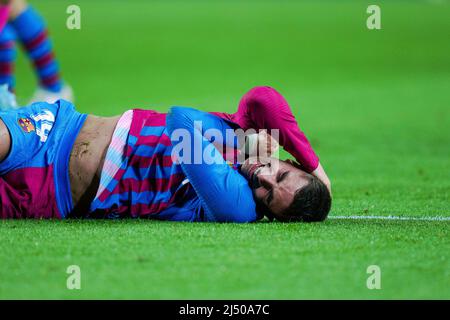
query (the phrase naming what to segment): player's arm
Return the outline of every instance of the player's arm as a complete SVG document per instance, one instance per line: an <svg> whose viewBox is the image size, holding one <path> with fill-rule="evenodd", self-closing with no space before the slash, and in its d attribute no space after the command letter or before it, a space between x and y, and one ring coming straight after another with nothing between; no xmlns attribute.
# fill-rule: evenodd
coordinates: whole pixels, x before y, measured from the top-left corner
<svg viewBox="0 0 450 320"><path fill-rule="evenodd" d="M325 183L330 189L331 185L329 180L307 138L300 128L287 102L281 94L271 87L261 86L263 87L256 87L247 92L240 101L237 114L241 119L241 125L246 129L252 128L257 129L279 129L279 143L287 151L298 161L304 170L315 175Z"/></svg>
<svg viewBox="0 0 450 320"><path fill-rule="evenodd" d="M257 219L255 204L251 190L246 179L237 171L232 169L224 160L222 156L209 139L205 137L205 132L209 129L217 129L226 137L225 129L232 129L225 121L213 115L190 108L180 107L172 107L167 117L166 123L169 133L172 138L187 132L190 137L182 137L189 139L191 148L187 150L190 154L191 163L182 162L181 167L201 200L207 221L224 222L251 222ZM174 149L179 143L183 143L182 139L174 140ZM201 128L195 125L194 121L201 121ZM198 159L200 153L201 163L194 162L194 159Z"/></svg>

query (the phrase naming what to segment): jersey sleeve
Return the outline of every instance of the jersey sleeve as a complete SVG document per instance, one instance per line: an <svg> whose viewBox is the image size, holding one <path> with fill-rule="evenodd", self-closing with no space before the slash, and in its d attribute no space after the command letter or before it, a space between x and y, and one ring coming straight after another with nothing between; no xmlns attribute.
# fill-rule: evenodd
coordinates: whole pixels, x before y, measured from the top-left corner
<svg viewBox="0 0 450 320"><path fill-rule="evenodd" d="M307 172L313 172L318 166L320 160L312 148L305 134L301 131L288 103L281 94L271 87L255 87L244 95L239 104L237 113L233 114L232 118L245 130L252 128L255 129L279 129L279 143L287 151L295 157L295 158Z"/></svg>
<svg viewBox="0 0 450 320"><path fill-rule="evenodd" d="M175 131L180 129L189 135L186 139L191 139L189 152L192 160L198 159L198 153L201 152L201 161L182 161L181 166L183 171L198 195L205 213L205 220L215 222L251 222L257 219L256 208L252 193L247 181L238 171L231 168L224 160L222 155L214 146L211 140L205 136L209 129L219 130L225 138L227 129L232 129L227 122L211 114L186 107L172 107L167 116L166 122L169 134L172 138ZM183 141L172 141L174 147ZM197 121L201 121L201 127L199 127Z"/></svg>

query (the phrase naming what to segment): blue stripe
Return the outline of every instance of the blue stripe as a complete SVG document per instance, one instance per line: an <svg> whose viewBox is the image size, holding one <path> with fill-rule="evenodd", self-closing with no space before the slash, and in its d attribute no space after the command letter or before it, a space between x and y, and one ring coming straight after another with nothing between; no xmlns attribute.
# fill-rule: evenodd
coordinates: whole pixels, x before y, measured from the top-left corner
<svg viewBox="0 0 450 320"><path fill-rule="evenodd" d="M38 46L30 51L28 52L30 57L34 60L45 55L47 53L53 50L51 44L48 39L47 39Z"/></svg>
<svg viewBox="0 0 450 320"><path fill-rule="evenodd" d="M109 160L119 167L123 164L125 156L121 153L111 148L109 148L106 156L106 160Z"/></svg>
<svg viewBox="0 0 450 320"><path fill-rule="evenodd" d="M17 37L16 38L16 33L14 29L9 22L4 27L2 31L0 33L0 43L2 43L10 41L15 41Z"/></svg>
<svg viewBox="0 0 450 320"><path fill-rule="evenodd" d="M89 209L91 212L96 210L99 209L99 208L101 204L100 200L97 197L91 204Z"/></svg>
<svg viewBox="0 0 450 320"><path fill-rule="evenodd" d="M166 127L167 126L146 126L144 127L143 127L140 133L141 136L161 136L163 132L167 134ZM166 132L164 132L165 130Z"/></svg>
<svg viewBox="0 0 450 320"><path fill-rule="evenodd" d="M128 145L130 146L134 146L136 143L138 139L139 138L133 135L129 134L128 139Z"/></svg>
<svg viewBox="0 0 450 320"><path fill-rule="evenodd" d="M0 85L7 84L9 85L9 88L13 88L15 84L15 80L13 76L12 75L8 76L4 76L0 74Z"/></svg>
<svg viewBox="0 0 450 320"><path fill-rule="evenodd" d="M152 156L157 153L166 156L170 156L172 152L172 147L170 146L168 147L161 144L160 144L155 147L154 147L143 145L138 146L134 152L134 154L140 156L144 157L148 157Z"/></svg>
<svg viewBox="0 0 450 320"><path fill-rule="evenodd" d="M111 208L115 204L127 205L146 204L155 204L168 201L173 193L169 192L153 192L147 191L139 193L133 192L127 192L119 194L113 194L108 197L100 206L100 208L107 209Z"/></svg>
<svg viewBox="0 0 450 320"><path fill-rule="evenodd" d="M20 14L14 19L11 22L11 23L19 38L20 38L27 42L34 38L41 32L45 29L45 25L43 20L39 14L35 11L31 5L28 5L27 9Z"/></svg>
<svg viewBox="0 0 450 320"><path fill-rule="evenodd" d="M120 180L117 180L103 172L102 173L102 178L105 177L101 182L100 185L110 192L111 193L116 187L119 181ZM102 194L104 191L103 189ZM97 199L99 198L94 198Z"/></svg>
<svg viewBox="0 0 450 320"><path fill-rule="evenodd" d="M102 171L101 175L100 186L104 186L107 187L107 185L111 182L109 181L113 180L113 177L109 175L106 171Z"/></svg>
<svg viewBox="0 0 450 320"><path fill-rule="evenodd" d="M115 180L114 177L108 184L106 187L107 190L111 193L115 189L119 182L119 180Z"/></svg>
<svg viewBox="0 0 450 320"><path fill-rule="evenodd" d="M15 59L16 55L16 51L15 51L14 47L9 49L0 50L0 61L3 62L11 62Z"/></svg>
<svg viewBox="0 0 450 320"><path fill-rule="evenodd" d="M129 132L130 128L128 127L122 127L120 128L116 128L116 130L114 134L114 138L117 138L122 141L125 142Z"/></svg>
<svg viewBox="0 0 450 320"><path fill-rule="evenodd" d="M138 181L142 181L146 179L151 176L157 179L168 179L171 175L176 174L182 173L181 166L177 165L175 166L169 167L161 169L163 167L158 167L139 169L128 168L122 177L121 180L126 179L133 179ZM112 192L116 187L119 182L119 180L115 180L114 178L109 181L107 185L103 184L109 192ZM167 168L169 170L163 170Z"/></svg>
<svg viewBox="0 0 450 320"><path fill-rule="evenodd" d="M52 75L58 72L58 65L55 63L57 62L52 62L47 65L43 67L38 68L37 72L40 77L45 77L51 75Z"/></svg>
<svg viewBox="0 0 450 320"><path fill-rule="evenodd" d="M121 179L133 178L131 179L142 180L150 176L158 179L163 178L169 178L173 174L183 173L181 166L175 164L170 167L152 166L145 168L128 168ZM151 176L149 173L151 170Z"/></svg>

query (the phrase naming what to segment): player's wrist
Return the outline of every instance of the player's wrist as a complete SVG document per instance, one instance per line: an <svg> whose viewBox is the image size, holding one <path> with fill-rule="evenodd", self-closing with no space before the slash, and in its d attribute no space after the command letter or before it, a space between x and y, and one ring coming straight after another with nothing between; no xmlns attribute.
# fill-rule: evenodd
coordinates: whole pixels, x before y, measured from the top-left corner
<svg viewBox="0 0 450 320"><path fill-rule="evenodd" d="M262 156L270 156L274 154L278 150L279 146L278 142L269 134L265 131L262 131L258 133L249 134L245 136L245 142L241 148L240 147L240 152L244 153L245 155L251 157Z"/></svg>

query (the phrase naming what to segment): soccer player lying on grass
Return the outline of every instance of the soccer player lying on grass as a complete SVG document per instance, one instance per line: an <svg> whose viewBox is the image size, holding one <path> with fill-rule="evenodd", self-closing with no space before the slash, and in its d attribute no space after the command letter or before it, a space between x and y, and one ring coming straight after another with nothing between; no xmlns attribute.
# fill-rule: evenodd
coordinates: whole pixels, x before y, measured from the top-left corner
<svg viewBox="0 0 450 320"><path fill-rule="evenodd" d="M68 101L60 100L53 104L36 103L27 107L0 112L0 213L2 218L70 218L77 217L100 218L143 217L162 220L183 221L250 222L266 217L283 221L321 221L325 219L331 207L330 183L308 141L299 128L287 103L279 93L270 87L256 87L247 93L240 102L237 112L233 114L203 112L191 108L173 107L168 114L147 110L129 110L120 116L107 118L78 113ZM177 139L176 132L188 132L192 138L192 151L181 152L194 152L199 143L202 153L215 143L205 135L209 128L224 133L237 128L248 129L279 129L279 143L296 158L298 164L270 158L247 158L243 163L231 166L224 161L222 153L212 151L208 164L204 161L189 163L174 159L175 150L183 141ZM222 142L229 148L241 148L234 138ZM260 141L272 141L267 134L257 136ZM201 129L196 125L195 121L201 121ZM184 154L192 159L196 154Z"/></svg>

